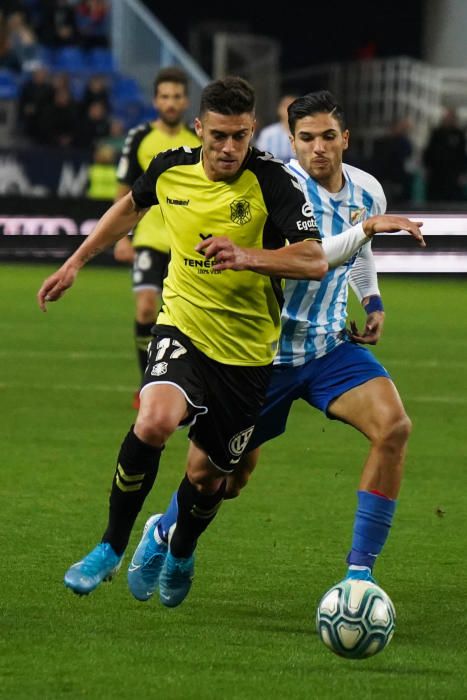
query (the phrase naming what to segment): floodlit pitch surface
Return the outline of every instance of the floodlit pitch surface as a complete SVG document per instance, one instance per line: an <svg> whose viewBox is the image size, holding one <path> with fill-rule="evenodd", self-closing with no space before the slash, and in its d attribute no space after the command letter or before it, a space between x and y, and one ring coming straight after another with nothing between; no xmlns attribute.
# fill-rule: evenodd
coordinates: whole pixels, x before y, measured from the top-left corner
<svg viewBox="0 0 467 700"><path fill-rule="evenodd" d="M402 494L392 534L375 572L379 583L390 594L397 611L397 629L391 645L377 658L353 662L334 657L319 640L314 630L315 607L322 594L345 573L344 558L350 542L356 487L366 451L365 439L349 427L332 422L303 404L296 405L286 435L267 446L253 481L238 501L226 503L199 546L195 581L189 597L179 609L166 610L156 600L139 604L127 591L125 571L86 599L75 596L62 585L64 570L96 544L105 524L108 493L119 443L135 416L130 404L137 377L131 338L133 307L127 270L90 268L82 272L73 290L44 316L35 305L35 292L51 266L0 266L1 536L0 696L6 698L131 698L258 700L264 698L463 698L466 657L467 415L467 291L465 279L382 278L381 285L387 311L386 331L377 353L395 379L414 424ZM128 550L132 552L148 514L163 509L183 473L187 434L176 433L164 454L158 481L139 518ZM353 315L362 321L362 314L353 303Z"/></svg>

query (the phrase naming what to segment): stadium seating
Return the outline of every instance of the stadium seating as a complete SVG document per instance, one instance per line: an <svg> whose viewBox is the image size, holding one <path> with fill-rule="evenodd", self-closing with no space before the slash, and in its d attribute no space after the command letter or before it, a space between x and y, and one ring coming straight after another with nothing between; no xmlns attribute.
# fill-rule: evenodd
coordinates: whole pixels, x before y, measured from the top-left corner
<svg viewBox="0 0 467 700"><path fill-rule="evenodd" d="M7 70L0 70L0 100L8 100L15 99L18 95L18 85L13 73Z"/></svg>
<svg viewBox="0 0 467 700"><path fill-rule="evenodd" d="M116 68L112 54L110 50L103 48L95 48L89 50L87 56L88 67L94 72L105 73L111 73L115 72Z"/></svg>

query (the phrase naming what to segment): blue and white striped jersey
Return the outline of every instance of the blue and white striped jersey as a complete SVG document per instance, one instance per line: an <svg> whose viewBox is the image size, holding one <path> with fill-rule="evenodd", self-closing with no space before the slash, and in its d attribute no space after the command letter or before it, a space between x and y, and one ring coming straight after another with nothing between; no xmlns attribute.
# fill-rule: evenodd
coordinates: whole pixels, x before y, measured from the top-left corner
<svg viewBox="0 0 467 700"><path fill-rule="evenodd" d="M325 355L343 341L343 333L346 323L349 276L357 255L342 265L329 271L322 281L286 280L284 292L284 305L282 311L282 332L275 364L299 366L311 359ZM317 225L323 238L337 235L361 221L376 214L385 214L386 200L382 187L373 176L353 166L343 164L344 186L338 193L330 193L309 176L296 160L292 159L287 166L299 181L312 207Z"/></svg>

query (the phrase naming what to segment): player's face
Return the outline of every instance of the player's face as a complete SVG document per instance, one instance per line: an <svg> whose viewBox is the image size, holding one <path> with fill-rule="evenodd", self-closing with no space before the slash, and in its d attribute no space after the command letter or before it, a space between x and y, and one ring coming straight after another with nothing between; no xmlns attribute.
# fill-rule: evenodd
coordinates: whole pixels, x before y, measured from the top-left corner
<svg viewBox="0 0 467 700"><path fill-rule="evenodd" d="M203 164L207 177L212 180L220 180L229 179L235 176L239 170L247 154L250 141L254 131L255 121L253 113L245 113L238 115L224 115L216 112L208 111L201 118L195 120L195 130L202 143L203 153Z"/></svg>
<svg viewBox="0 0 467 700"><path fill-rule="evenodd" d="M153 102L161 120L168 126L173 127L179 125L182 121L186 110L188 106L188 99L185 88L182 84L173 82L161 82L158 86L156 95Z"/></svg>
<svg viewBox="0 0 467 700"><path fill-rule="evenodd" d="M329 113L318 113L311 116L307 116L297 120L292 138L292 145L297 156L298 161L305 171L322 185L332 191L338 191L342 185L342 162L343 152L348 148L349 130L342 131L338 120Z"/></svg>

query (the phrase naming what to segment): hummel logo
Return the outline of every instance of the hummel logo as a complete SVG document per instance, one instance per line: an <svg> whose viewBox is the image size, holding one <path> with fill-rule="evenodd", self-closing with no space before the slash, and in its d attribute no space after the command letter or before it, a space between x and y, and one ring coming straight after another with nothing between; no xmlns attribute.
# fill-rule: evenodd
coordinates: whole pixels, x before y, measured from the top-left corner
<svg viewBox="0 0 467 700"><path fill-rule="evenodd" d="M169 204L181 206L188 206L190 200L188 199L189 200L174 199L167 196L166 199L167 203Z"/></svg>
<svg viewBox="0 0 467 700"><path fill-rule="evenodd" d="M171 598L171 596L170 595L166 595L161 592L160 591L160 596L165 600L170 600Z"/></svg>

